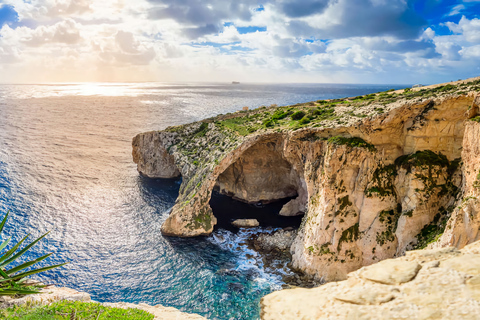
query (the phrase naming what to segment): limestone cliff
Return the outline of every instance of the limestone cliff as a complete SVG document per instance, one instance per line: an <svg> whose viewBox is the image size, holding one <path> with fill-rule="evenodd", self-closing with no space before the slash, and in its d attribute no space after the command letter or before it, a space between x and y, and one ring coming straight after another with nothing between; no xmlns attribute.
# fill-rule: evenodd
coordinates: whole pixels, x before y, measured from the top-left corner
<svg viewBox="0 0 480 320"><path fill-rule="evenodd" d="M319 319L339 320L350 319L360 320L419 319L469 319L474 320L480 318L480 241L469 245L460 251L452 247L438 249L409 251L403 258L389 259L348 274L348 280L328 283L319 287L311 289L298 288L274 292L261 299L262 319L302 320Z"/></svg>
<svg viewBox="0 0 480 320"><path fill-rule="evenodd" d="M209 204L213 189L246 202L268 202L290 197L295 197L282 208L281 215L304 214L303 221L291 249L294 266L323 280L344 279L349 272L381 260L401 255L407 250L423 247L440 237L440 245L454 244L460 247L477 239L480 222L478 196L480 181L479 148L480 124L476 122L480 99L477 94L480 88L480 80L413 91L375 94L347 99L320 101L286 107L265 107L250 111L220 116L199 122L138 135L133 141L133 156L140 172L149 177L175 177L180 172L183 179L179 195L170 215L161 228L165 235L186 236L206 235L212 232L217 220Z"/></svg>

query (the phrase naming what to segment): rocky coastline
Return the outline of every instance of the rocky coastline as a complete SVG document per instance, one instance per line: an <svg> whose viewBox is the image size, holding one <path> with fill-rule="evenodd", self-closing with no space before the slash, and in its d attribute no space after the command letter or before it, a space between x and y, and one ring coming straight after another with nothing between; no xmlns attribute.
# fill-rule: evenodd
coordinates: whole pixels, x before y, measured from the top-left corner
<svg viewBox="0 0 480 320"><path fill-rule="evenodd" d="M279 213L284 216L303 215L303 221L290 248L293 267L321 281L342 280L352 271L385 259L403 255L408 250L423 248L435 240L441 246L462 246L478 239L478 179L480 150L477 143L480 131L478 119L480 100L480 79L470 79L457 83L393 92L387 92L345 99L325 100L285 107L273 106L219 116L198 122L137 135L133 140L133 157L141 174L153 178L166 176L162 173L169 172L171 177L183 176L180 193L170 215L161 228L164 235L188 237L211 234L218 220L209 204L213 191L250 203L266 203L290 197Z"/></svg>
<svg viewBox="0 0 480 320"><path fill-rule="evenodd" d="M459 250L454 247L408 251L405 256L394 259L388 259L350 273L347 280L328 283L313 289L301 288L277 291L266 296L261 300L262 320L285 319L329 319L333 320L354 319L359 320L422 319L457 319L472 320L480 318L480 240Z"/></svg>
<svg viewBox="0 0 480 320"><path fill-rule="evenodd" d="M299 230L283 230L251 237L247 243L262 255L264 264L270 268L284 268L291 275L283 277L287 288L311 287L330 282L317 288L284 290L270 294L262 300L262 319L303 319L322 318L387 319L402 318L401 310L408 309L412 319L459 319L464 311L454 309L467 304L472 320L479 317L475 267L467 271L457 266L463 264L476 266L480 236L480 91L480 77L457 82L335 100L324 100L284 107L273 106L218 116L198 122L137 135L133 140L133 157L141 175L153 178L183 177L180 192L174 207L162 227L162 233L167 236L191 237L211 234L218 220L209 203L214 191L244 202L262 204L289 199L279 212L284 216L303 215ZM437 300L429 301L430 287L438 291ZM440 305L442 295L455 302ZM287 266L277 261L291 261ZM437 288L437 281L444 287Z"/></svg>

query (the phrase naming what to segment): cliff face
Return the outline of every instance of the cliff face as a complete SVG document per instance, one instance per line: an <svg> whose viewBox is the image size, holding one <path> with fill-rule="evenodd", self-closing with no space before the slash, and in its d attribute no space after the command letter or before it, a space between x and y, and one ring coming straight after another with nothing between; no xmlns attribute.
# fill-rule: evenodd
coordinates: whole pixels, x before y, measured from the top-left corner
<svg viewBox="0 0 480 320"><path fill-rule="evenodd" d="M274 292L261 299L262 319L267 320L273 319L292 320L327 319L336 320L353 319L378 320L401 319L480 319L480 242L476 242L460 250L449 248L409 251L403 258L389 259L348 274L348 280L328 283L313 289L298 288Z"/></svg>
<svg viewBox="0 0 480 320"><path fill-rule="evenodd" d="M177 167L183 178L180 194L172 211L162 228L164 235L191 236L210 234L217 220L209 205L212 189L247 202L267 202L289 197L296 197L282 208L282 215L306 214L291 249L294 266L323 280L344 279L348 272L384 259L400 255L410 249L423 247L440 236L439 245L453 244L460 247L478 238L480 204L476 198L479 191L480 123L468 120L476 116L480 102L474 82L459 92L460 87L444 89L434 96L408 99L387 95L387 103L382 102L382 93L378 97L313 103L291 107L260 109L247 113L222 116L160 132L143 133L133 139L133 156L141 173L151 177L174 177Z"/></svg>
<svg viewBox="0 0 480 320"><path fill-rule="evenodd" d="M468 121L465 126L465 132L462 147L463 174L462 189L462 198L457 204L446 226L444 233L438 242L433 246L445 246L452 245L460 248L472 242L480 239L480 204L479 200L480 192L480 122ZM480 104L478 100L476 106Z"/></svg>

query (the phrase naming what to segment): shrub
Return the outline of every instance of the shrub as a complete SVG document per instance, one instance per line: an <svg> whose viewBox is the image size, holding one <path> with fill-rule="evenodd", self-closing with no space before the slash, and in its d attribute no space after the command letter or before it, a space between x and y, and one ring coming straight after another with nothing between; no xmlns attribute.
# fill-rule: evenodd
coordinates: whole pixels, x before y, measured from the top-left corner
<svg viewBox="0 0 480 320"><path fill-rule="evenodd" d="M29 276L58 267L65 265L66 263L24 271L28 268L49 257L53 253L50 253L30 261L22 263L13 268L7 269L6 267L14 262L28 251L32 247L47 235L49 231L26 246L22 250L17 251L24 241L28 238L30 234L26 236L7 250L6 248L10 242L11 238L7 239L0 244L0 296L5 295L21 295L38 293L37 287L38 288L42 286L38 285L25 284L24 279ZM8 211L0 224L0 235L3 229L9 214Z"/></svg>
<svg viewBox="0 0 480 320"><path fill-rule="evenodd" d="M298 111L294 113L291 116L292 120L299 120L301 119L306 115L304 111Z"/></svg>
<svg viewBox="0 0 480 320"><path fill-rule="evenodd" d="M274 125L274 121L272 119L268 119L263 122L263 123L265 127L273 127Z"/></svg>
<svg viewBox="0 0 480 320"><path fill-rule="evenodd" d="M195 134L196 136L201 137L205 136L208 130L208 123L204 122L203 122L196 131Z"/></svg>
<svg viewBox="0 0 480 320"><path fill-rule="evenodd" d="M310 123L310 119L309 118L305 116L306 117L301 118L299 122L299 124L306 124Z"/></svg>
<svg viewBox="0 0 480 320"><path fill-rule="evenodd" d="M291 114L291 112L286 112L279 110L278 110L273 114L271 119L275 121L276 120L280 120L286 118L287 116Z"/></svg>
<svg viewBox="0 0 480 320"><path fill-rule="evenodd" d="M476 122L480 123L480 116L475 117L468 120Z"/></svg>

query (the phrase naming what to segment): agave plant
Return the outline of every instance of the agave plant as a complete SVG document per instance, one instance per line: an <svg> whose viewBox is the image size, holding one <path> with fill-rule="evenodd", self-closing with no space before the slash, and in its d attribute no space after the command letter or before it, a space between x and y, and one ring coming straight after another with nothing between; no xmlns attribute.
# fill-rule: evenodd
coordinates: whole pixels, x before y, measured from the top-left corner
<svg viewBox="0 0 480 320"><path fill-rule="evenodd" d="M0 296L5 295L21 295L38 293L39 292L35 289L40 287L38 284L33 286L25 281L28 276L65 265L66 263L59 264L35 269L25 270L53 254L50 253L30 261L22 263L9 269L6 268L13 263L49 233L47 232L20 250L19 248L22 244L30 235L30 233L7 250L6 248L11 241L11 237L7 239L0 244ZM9 214L8 211L0 224L0 236L2 232Z"/></svg>

